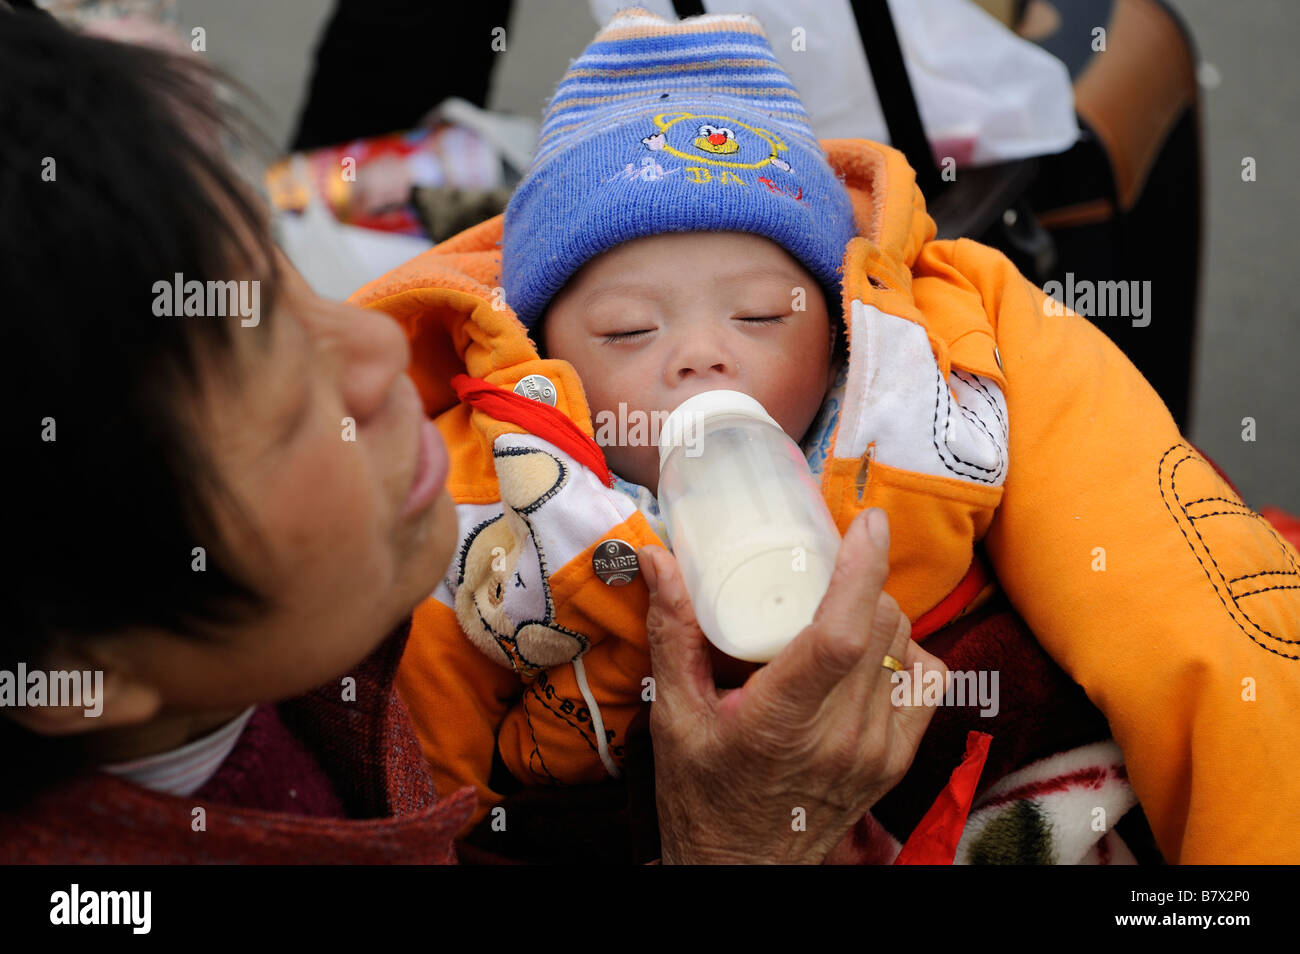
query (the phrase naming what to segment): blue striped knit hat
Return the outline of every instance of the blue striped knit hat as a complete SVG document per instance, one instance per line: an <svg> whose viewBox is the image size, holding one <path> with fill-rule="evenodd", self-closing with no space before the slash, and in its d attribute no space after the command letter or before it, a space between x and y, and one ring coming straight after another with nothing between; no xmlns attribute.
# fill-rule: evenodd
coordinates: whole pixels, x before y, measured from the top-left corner
<svg viewBox="0 0 1300 954"><path fill-rule="evenodd" d="M533 328L558 290L588 261L612 247L642 236L679 231L735 231L757 234L773 240L800 262L838 302L844 248L857 231L847 190L827 163L796 90L772 53L758 19L745 15L703 15L672 22L635 6L618 12L567 71L548 105L530 166L505 209L502 270L505 299L526 327Z"/></svg>

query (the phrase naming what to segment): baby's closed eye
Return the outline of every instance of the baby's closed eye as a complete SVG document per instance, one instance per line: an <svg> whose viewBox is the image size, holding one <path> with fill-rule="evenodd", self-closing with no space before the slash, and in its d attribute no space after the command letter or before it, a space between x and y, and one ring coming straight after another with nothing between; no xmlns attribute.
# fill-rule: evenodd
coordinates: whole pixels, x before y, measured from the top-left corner
<svg viewBox="0 0 1300 954"><path fill-rule="evenodd" d="M650 333L651 329L641 329L623 332L609 333L603 335L603 343L612 343L620 341L627 340Z"/></svg>
<svg viewBox="0 0 1300 954"><path fill-rule="evenodd" d="M602 343L613 343L630 340L650 333L655 329L647 328L616 332L611 332L601 335ZM783 323L786 316L776 315L761 315L757 316L735 316L736 320L750 324L765 325Z"/></svg>

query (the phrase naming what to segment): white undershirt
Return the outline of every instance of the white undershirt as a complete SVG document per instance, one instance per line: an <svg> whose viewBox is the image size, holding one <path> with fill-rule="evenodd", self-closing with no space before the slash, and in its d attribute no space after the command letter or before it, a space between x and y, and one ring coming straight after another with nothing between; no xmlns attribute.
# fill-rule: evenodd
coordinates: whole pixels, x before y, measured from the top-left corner
<svg viewBox="0 0 1300 954"><path fill-rule="evenodd" d="M99 766L100 770L124 778L147 789L179 796L190 796L210 780L230 754L254 711L255 706L251 706L238 716L212 732L178 748L132 760Z"/></svg>

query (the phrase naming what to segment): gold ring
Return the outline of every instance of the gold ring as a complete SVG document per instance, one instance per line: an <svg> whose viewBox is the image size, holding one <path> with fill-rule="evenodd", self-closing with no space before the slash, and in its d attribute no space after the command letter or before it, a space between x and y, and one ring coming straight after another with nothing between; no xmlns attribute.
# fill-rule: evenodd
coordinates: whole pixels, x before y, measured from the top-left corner
<svg viewBox="0 0 1300 954"><path fill-rule="evenodd" d="M903 670L904 667L903 663L891 655L886 654L882 661L882 666L887 669L896 672Z"/></svg>

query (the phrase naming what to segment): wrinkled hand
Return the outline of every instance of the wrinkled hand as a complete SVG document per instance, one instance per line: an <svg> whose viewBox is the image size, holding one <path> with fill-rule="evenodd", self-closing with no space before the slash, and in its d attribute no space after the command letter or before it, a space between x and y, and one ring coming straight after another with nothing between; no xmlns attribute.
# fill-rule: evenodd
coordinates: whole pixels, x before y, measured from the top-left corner
<svg viewBox="0 0 1300 954"><path fill-rule="evenodd" d="M911 641L909 621L882 587L888 575L888 520L883 510L859 513L844 536L830 584L812 622L774 660L754 673L740 689L721 691L715 686L706 638L699 627L674 557L660 546L643 547L638 554L651 591L647 625L655 687L650 724L655 754L656 792L664 863L819 863L873 804L903 778L933 714L933 707L891 705L889 671L881 665L886 653L898 658L910 672L918 660L924 669L947 673L943 663ZM867 525L872 513L878 522L875 541Z"/></svg>

